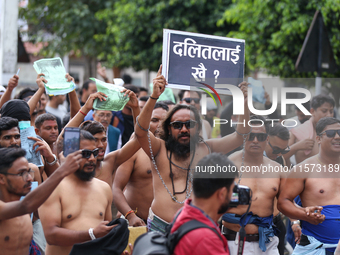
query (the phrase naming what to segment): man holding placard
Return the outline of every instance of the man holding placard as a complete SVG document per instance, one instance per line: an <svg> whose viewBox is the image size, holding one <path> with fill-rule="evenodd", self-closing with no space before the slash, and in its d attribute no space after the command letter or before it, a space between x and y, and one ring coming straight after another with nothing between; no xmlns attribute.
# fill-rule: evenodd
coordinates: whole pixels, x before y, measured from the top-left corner
<svg viewBox="0 0 340 255"><path fill-rule="evenodd" d="M247 126L239 125L235 133L220 139L203 141L199 136L202 123L196 108L186 105L177 105L169 112L160 129L160 138L156 138L148 129L153 109L157 99L163 92L167 83L162 73L162 67L160 67L157 76L153 81L154 85L153 92L136 121L135 133L139 142L146 153L153 161L154 165L153 174L154 196L154 200L149 212L148 225L149 230L154 230L164 232L167 225L171 221L178 209L182 207L185 199L190 197L192 189L192 171L197 162L206 155L212 152L217 152L226 153L241 145L243 141L243 134L247 134L251 129ZM243 82L239 86L242 91L245 98L245 105L247 96L247 83ZM239 122L248 122L249 118L249 112L246 112L244 116L240 116Z"/></svg>

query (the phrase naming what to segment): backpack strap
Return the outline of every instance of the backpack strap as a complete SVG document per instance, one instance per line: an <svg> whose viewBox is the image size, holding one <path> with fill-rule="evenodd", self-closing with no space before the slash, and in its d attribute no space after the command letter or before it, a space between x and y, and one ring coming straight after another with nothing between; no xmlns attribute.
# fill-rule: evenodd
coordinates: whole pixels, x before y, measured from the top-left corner
<svg viewBox="0 0 340 255"><path fill-rule="evenodd" d="M173 233L168 236L168 245L170 252L170 254L173 254L175 248L178 243L182 237L191 231L200 228L207 228L213 231L221 240L224 243L222 238L220 234L216 229L211 227L206 224L196 220L191 220L185 223L181 226Z"/></svg>

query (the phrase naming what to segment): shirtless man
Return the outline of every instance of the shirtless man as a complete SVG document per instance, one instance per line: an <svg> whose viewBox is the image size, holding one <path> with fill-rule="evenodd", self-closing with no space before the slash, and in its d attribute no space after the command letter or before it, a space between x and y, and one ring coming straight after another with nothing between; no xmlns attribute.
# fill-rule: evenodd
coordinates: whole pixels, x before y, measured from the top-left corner
<svg viewBox="0 0 340 255"><path fill-rule="evenodd" d="M45 181L30 193L31 185L33 178L33 172L29 167L25 156L26 152L19 148L1 148L0 151L0 240L1 254L12 255L25 255L29 254L29 248L33 233L33 229L31 219L29 214L36 210L49 196L63 178L77 170L81 159L80 151L71 154L66 158L65 163L61 166ZM20 201L21 196L25 196L24 200Z"/></svg>
<svg viewBox="0 0 340 255"><path fill-rule="evenodd" d="M107 138L105 130L103 126L98 122L93 124L89 121L82 124L81 128L90 132L95 138L96 144L96 148L100 149L97 159L97 163L95 177L106 182L112 187L114 175L115 170L117 169L119 165L123 163L131 157L136 152L137 152L140 146L136 138L132 138L127 144L120 149L115 151L111 152L104 157L107 145ZM98 100L105 100L105 94L99 92L90 95L86 102L82 107L78 113L70 121L65 127L79 127L87 113L91 111L93 107L94 100L98 97ZM131 108L134 118L139 114L139 110L138 101L136 95L131 91L126 89L122 89L123 92L131 98L126 105ZM58 139L58 143L61 144L63 131Z"/></svg>
<svg viewBox="0 0 340 255"><path fill-rule="evenodd" d="M262 116L252 116L252 130L247 139L244 149L244 162L242 163L243 150L236 152L228 157L240 170L240 184L247 186L252 190L252 201L249 214L254 215L250 221L245 223L246 239L244 250L244 254L266 254L270 255L275 254L279 254L277 246L279 241L277 236L274 236L274 231L272 225L274 209L274 201L279 192L280 182L280 173L266 173L262 174L262 170L265 171L265 167L275 167L281 170L281 165L271 160L263 155L265 149L268 141L268 126L263 124L265 120ZM228 245L230 250L230 254L237 254L238 242L235 242L236 234L240 229L240 222L241 216L247 212L248 205L241 205L231 209L222 217L223 221L223 231L228 241ZM271 237L271 241L266 243L259 234L259 226L251 223L258 218L261 222L266 224L266 238ZM253 171L248 170L253 168Z"/></svg>
<svg viewBox="0 0 340 255"><path fill-rule="evenodd" d="M112 218L111 210L112 196L110 186L106 183L94 177L96 165L96 158L98 155L98 150L95 145L95 139L88 131L80 130L80 146L82 158L78 170L63 180L58 186L47 201L38 209L47 242L46 255L68 255L74 244L85 242L91 240L91 229L96 238L104 236L115 226L105 226Z"/></svg>
<svg viewBox="0 0 340 255"><path fill-rule="evenodd" d="M246 125L239 125L236 132L228 136L218 139L203 141L199 136L201 128L201 118L196 108L190 105L177 105L169 112L160 129L160 138L155 137L152 133L147 131L150 121L153 109L157 99L163 92L166 84L165 78L161 74L161 66L157 75L153 81L154 85L153 92L138 118L137 124L135 127L135 133L139 142L147 155L151 158L148 135L150 135L152 151L157 167L152 171L153 176L154 198L149 212L148 223L148 228L152 230L164 231L165 228L172 219L177 211L182 207L185 199L190 197L192 189L190 173L193 168L200 159L211 152L217 152L226 153L242 144L243 138L241 134L249 132L250 128ZM244 82L239 85L245 96L245 105L247 98L247 83ZM249 112L246 111L245 115L240 117L239 122L248 122Z"/></svg>
<svg viewBox="0 0 340 255"><path fill-rule="evenodd" d="M289 217L302 220L302 232L300 244L295 247L296 253L310 254L314 254L315 248L323 244L331 244L332 249L327 249L326 254L333 254L335 248L340 238L339 230L340 226L340 218L339 214L340 208L340 183L339 174L340 152L340 120L329 117L320 119L316 126L316 142L320 149L318 154L307 159L292 169L292 171L282 188L278 201L278 207L280 211ZM293 203L294 198L300 194L302 207L298 207ZM318 249L329 248L324 246Z"/></svg>
<svg viewBox="0 0 340 255"><path fill-rule="evenodd" d="M152 172L152 163L147 155L142 148L117 169L113 185L113 199L116 206L121 213L125 215L129 212L134 211L133 213L129 213L127 217L130 226L144 226L146 222L150 206L153 199ZM165 118L168 108L166 104L162 103L156 103L154 110L153 109L150 125L150 131L155 135L159 126L161 121Z"/></svg>
<svg viewBox="0 0 340 255"><path fill-rule="evenodd" d="M311 103L311 107L310 111L312 115L310 119L306 121L302 124L290 130L290 136L289 145L291 148L290 152L283 156L286 160L295 154L296 163L298 164L308 158L318 154L319 150L318 145L315 141L317 136L315 131L316 125L319 120L324 117L333 117L334 113L334 108L335 104L334 100L330 96L324 95L319 95L312 98Z"/></svg>

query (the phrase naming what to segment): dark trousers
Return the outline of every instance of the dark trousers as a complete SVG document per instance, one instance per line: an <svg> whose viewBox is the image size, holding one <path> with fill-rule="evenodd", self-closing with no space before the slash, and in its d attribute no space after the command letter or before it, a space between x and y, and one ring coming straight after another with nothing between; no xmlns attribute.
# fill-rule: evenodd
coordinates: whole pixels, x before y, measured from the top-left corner
<svg viewBox="0 0 340 255"><path fill-rule="evenodd" d="M275 217L274 216L273 222L280 232L277 236L278 236L279 240L278 248L279 252L280 255L284 255L285 247L285 242L286 228L281 218L281 214L280 214Z"/></svg>

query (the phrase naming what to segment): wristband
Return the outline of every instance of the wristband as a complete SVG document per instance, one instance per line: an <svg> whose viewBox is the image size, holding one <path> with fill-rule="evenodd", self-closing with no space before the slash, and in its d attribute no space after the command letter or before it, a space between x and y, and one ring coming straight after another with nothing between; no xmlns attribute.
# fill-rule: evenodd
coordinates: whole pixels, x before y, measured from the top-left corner
<svg viewBox="0 0 340 255"><path fill-rule="evenodd" d="M91 240L95 240L96 239L95 235L94 237L93 228L90 228L88 231L89 234L91 238Z"/></svg>
<svg viewBox="0 0 340 255"><path fill-rule="evenodd" d="M133 213L134 213L134 210L132 210L128 211L125 215L126 220L127 219L127 215L128 216Z"/></svg>
<svg viewBox="0 0 340 255"><path fill-rule="evenodd" d="M149 98L153 99L154 100L158 100L159 97L155 98L150 96Z"/></svg>
<svg viewBox="0 0 340 255"><path fill-rule="evenodd" d="M87 116L87 114L86 114L80 110L78 111L85 116Z"/></svg>
<svg viewBox="0 0 340 255"><path fill-rule="evenodd" d="M299 224L300 226L300 220L296 220L296 221L291 222L291 226L295 224Z"/></svg>
<svg viewBox="0 0 340 255"><path fill-rule="evenodd" d="M55 154L53 154L54 160L52 162L48 162L46 159L46 163L50 166L52 166L56 164L57 162L57 158Z"/></svg>

